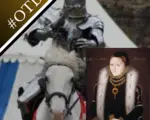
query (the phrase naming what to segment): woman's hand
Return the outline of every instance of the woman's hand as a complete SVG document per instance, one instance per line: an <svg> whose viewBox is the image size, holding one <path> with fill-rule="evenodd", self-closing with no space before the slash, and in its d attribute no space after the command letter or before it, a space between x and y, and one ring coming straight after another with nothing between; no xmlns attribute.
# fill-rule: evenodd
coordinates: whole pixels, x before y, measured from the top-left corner
<svg viewBox="0 0 150 120"><path fill-rule="evenodd" d="M114 118L111 120L119 120L121 119Z"/></svg>
<svg viewBox="0 0 150 120"><path fill-rule="evenodd" d="M112 118L111 120L123 120L123 118L121 116L119 119L117 118Z"/></svg>

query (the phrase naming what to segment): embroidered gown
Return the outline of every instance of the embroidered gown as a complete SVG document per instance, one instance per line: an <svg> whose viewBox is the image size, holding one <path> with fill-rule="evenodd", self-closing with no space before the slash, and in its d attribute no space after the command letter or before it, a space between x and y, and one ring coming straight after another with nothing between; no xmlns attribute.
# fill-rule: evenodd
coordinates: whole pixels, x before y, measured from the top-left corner
<svg viewBox="0 0 150 120"><path fill-rule="evenodd" d="M125 89L126 83L125 83L119 87L119 91L117 95L116 94L116 98L114 98L114 95L112 93L113 86L109 81L107 84L107 89L105 94L104 115L104 120L109 120L109 115L113 114L116 116L114 117L119 119L121 117L125 120L142 120L142 114L143 110L141 96L142 92L141 94L141 89L138 85L136 88L135 101L135 107L130 113L126 115L125 106ZM97 117L96 106L97 85L96 87L95 85L95 96L92 102L92 105L91 106L88 114L92 117L92 119L95 117Z"/></svg>

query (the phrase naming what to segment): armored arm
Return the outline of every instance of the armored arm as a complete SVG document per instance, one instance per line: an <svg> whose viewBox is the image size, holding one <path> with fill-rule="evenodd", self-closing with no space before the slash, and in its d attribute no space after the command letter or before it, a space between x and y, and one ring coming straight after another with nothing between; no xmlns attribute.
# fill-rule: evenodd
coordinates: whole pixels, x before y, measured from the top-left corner
<svg viewBox="0 0 150 120"><path fill-rule="evenodd" d="M66 18L69 14L69 13L72 9L73 8L65 10L62 14L54 23L50 23L50 24L43 28L39 28L34 30L29 33L30 34L26 36L26 39L31 46L36 46L42 39L43 41L47 40L48 37L55 38L52 36L56 36L54 35L61 26L63 26L64 23Z"/></svg>
<svg viewBox="0 0 150 120"><path fill-rule="evenodd" d="M105 46L105 44L103 36L103 31L102 33L101 29L97 28L93 29L92 29L90 33L90 37L88 39L82 38L81 38L77 40L75 45L77 49L78 48L91 47L99 47L104 48Z"/></svg>
<svg viewBox="0 0 150 120"><path fill-rule="evenodd" d="M91 30L91 40L90 38L88 42L89 46L91 46L89 45L96 47L105 47L105 45L103 35L103 31L102 30L98 28L95 28Z"/></svg>
<svg viewBox="0 0 150 120"><path fill-rule="evenodd" d="M49 25L44 28L40 28L42 29L38 28L30 32L29 35L26 35L25 38L29 44L33 47L37 45L41 40L45 41L47 38L51 36L52 27L51 29L50 25Z"/></svg>
<svg viewBox="0 0 150 120"><path fill-rule="evenodd" d="M86 39L82 39L82 38L77 41L77 46L81 45L79 46L84 47L105 47L105 44L103 36L104 27L104 23L101 20L99 16L88 16L90 17L86 19L88 20L84 23L80 25L79 24L79 29L83 30L84 31L89 31L87 35L86 33Z"/></svg>
<svg viewBox="0 0 150 120"><path fill-rule="evenodd" d="M90 42L92 46L99 47L105 47L104 39L103 35L104 29L104 24L100 18L100 16L92 16L94 17L89 18L94 21L92 27L90 34L92 35L90 35L89 44Z"/></svg>

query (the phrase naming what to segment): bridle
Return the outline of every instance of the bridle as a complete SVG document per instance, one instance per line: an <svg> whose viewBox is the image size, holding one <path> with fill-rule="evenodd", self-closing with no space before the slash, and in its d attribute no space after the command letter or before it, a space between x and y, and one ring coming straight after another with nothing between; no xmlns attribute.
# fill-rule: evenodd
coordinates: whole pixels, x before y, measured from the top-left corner
<svg viewBox="0 0 150 120"><path fill-rule="evenodd" d="M70 103L72 95L75 93L75 89L76 81L73 77L72 80L71 80L73 84L72 87L71 91L69 95L70 96L66 96L64 93L57 91L58 92L54 92L50 94L49 94L46 87L46 82L49 82L47 77L43 77L45 78L41 78L38 82L41 88L41 89L45 94L45 99L46 97L45 101L48 107L50 108L51 106L50 102L51 100L54 96L58 96L59 98L63 98L65 101L66 108L67 110L65 114L65 118L66 117L70 114L71 115L72 114L71 111L78 101L79 99L79 97L76 99L74 103L70 106Z"/></svg>
<svg viewBox="0 0 150 120"><path fill-rule="evenodd" d="M57 97L62 98L65 100L65 104L67 109L69 108L69 103L70 105L71 98L75 91L74 83L73 83L71 91L68 97L63 93L61 92L54 92L51 94L48 93L46 89L45 92L46 101L45 101L49 108L51 106L50 103L51 99L55 96L59 96Z"/></svg>

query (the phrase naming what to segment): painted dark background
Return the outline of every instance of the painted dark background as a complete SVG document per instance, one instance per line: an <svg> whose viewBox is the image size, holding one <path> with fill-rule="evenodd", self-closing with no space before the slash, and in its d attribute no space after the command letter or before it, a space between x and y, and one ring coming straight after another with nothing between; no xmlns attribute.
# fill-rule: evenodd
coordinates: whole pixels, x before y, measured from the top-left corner
<svg viewBox="0 0 150 120"><path fill-rule="evenodd" d="M128 54L130 62L130 65L137 69L139 73L139 80L138 84L142 87L143 93L142 97L144 106L144 112L143 117L144 115L144 120L148 120L150 119L149 114L150 102L149 95L150 97L149 89L150 91L149 85L150 87L150 49L143 48L135 49L137 48L125 49L116 49L110 48L112 49L108 49L90 48L92 49L87 49L87 74L86 89L86 93L88 101L87 102L87 109L88 111L91 104L91 102L94 96L94 86L97 82L98 78L98 74L99 70L107 65L108 65L110 56L115 52L118 51L124 51ZM90 116L87 115L88 120L90 120Z"/></svg>

